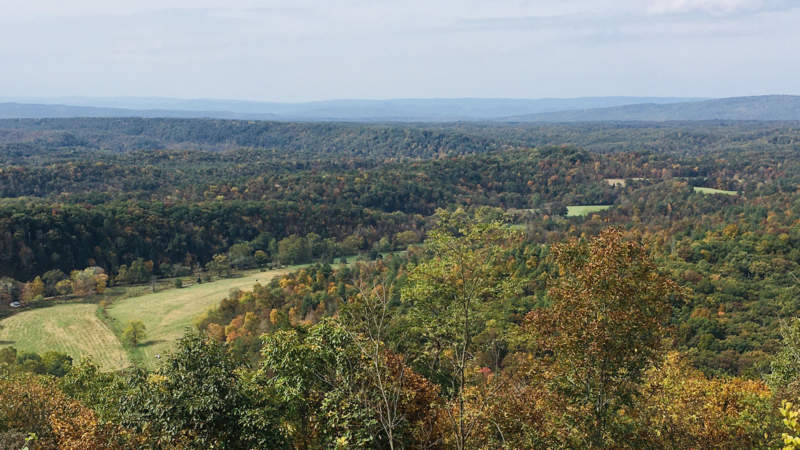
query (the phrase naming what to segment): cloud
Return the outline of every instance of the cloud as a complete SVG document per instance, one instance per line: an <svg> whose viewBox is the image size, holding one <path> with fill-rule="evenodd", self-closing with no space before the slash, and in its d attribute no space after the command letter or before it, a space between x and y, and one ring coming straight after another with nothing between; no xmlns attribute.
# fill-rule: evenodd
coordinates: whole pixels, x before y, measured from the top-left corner
<svg viewBox="0 0 800 450"><path fill-rule="evenodd" d="M800 8L800 1L794 0L651 0L644 2L619 0L614 4L607 4L598 10L592 10L590 3L570 2L581 7L568 13L548 15L527 15L461 18L441 27L441 31L464 33L526 34L538 36L542 41L580 43L593 46L597 45L670 39L702 39L707 41L750 36L773 36L779 30L785 30L784 21L775 12Z"/></svg>
<svg viewBox="0 0 800 450"><path fill-rule="evenodd" d="M464 32L531 33L548 36L549 40L590 43L595 44L669 38L693 38L700 37L719 38L754 34L758 32L758 27L753 24L725 18L711 21L696 17L680 16L681 17L644 14L625 14L602 16L595 16L582 14L539 17L520 17L473 19L460 21L452 27L452 31Z"/></svg>
<svg viewBox="0 0 800 450"><path fill-rule="evenodd" d="M710 96L740 92L747 78L753 91L794 91L800 62L788 57L800 35L800 0L402 0L80 0L26 0L6 7L0 17L0 85L18 94L150 95L278 100L311 100L320 98L430 96L552 96L645 94Z"/></svg>
<svg viewBox="0 0 800 450"><path fill-rule="evenodd" d="M715 15L725 15L739 13L751 13L786 10L798 7L797 2L789 0L654 0L648 9L651 14L680 14L696 12L700 12Z"/></svg>

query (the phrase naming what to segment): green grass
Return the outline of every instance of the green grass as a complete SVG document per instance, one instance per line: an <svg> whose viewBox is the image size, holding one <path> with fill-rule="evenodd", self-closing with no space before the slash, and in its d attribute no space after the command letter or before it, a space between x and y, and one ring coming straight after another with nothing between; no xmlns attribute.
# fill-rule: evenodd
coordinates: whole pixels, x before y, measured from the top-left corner
<svg viewBox="0 0 800 450"><path fill-rule="evenodd" d="M23 311L0 321L0 347L13 346L19 351L42 353L53 350L65 353L71 356L75 362L87 356L91 356L95 363L105 370L116 370L127 367L130 363L125 350L112 330L96 315L98 305L83 303L70 303Z"/></svg>
<svg viewBox="0 0 800 450"><path fill-rule="evenodd" d="M205 311L214 307L233 290L249 290L256 282L265 284L274 277L285 274L299 266L288 268L258 272L252 272L240 277L224 279L208 283L196 284L182 289L169 289L164 291L126 298L112 303L107 309L112 328L119 334L128 321L140 320L145 324L147 337L143 343L131 350L131 359L147 368L154 368L158 360L155 355L164 355L170 351L173 345L185 332L186 328L193 328L195 319Z"/></svg>
<svg viewBox="0 0 800 450"><path fill-rule="evenodd" d="M589 214L606 210L612 207L612 205L582 205L578 206L567 206L567 212L566 216L569 217L585 216Z"/></svg>
<svg viewBox="0 0 800 450"><path fill-rule="evenodd" d="M699 193L706 194L722 194L735 196L739 194L735 191L723 190L711 188L703 187L694 187L694 191Z"/></svg>

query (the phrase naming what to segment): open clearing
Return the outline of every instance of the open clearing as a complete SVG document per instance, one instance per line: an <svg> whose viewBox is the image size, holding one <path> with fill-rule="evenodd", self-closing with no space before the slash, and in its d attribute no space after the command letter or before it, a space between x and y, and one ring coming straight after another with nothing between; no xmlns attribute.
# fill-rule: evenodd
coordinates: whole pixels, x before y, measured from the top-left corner
<svg viewBox="0 0 800 450"><path fill-rule="evenodd" d="M567 212L566 216L569 217L585 216L592 213L606 210L612 207L612 205L583 205L579 206L567 206Z"/></svg>
<svg viewBox="0 0 800 450"><path fill-rule="evenodd" d="M147 336L144 343L133 351L133 355L147 368L153 368L158 360L154 355L167 353L188 328L193 327L194 319L208 309L215 306L234 289L247 290L258 282L265 283L274 277L299 268L295 266L283 269L248 273L241 277L224 279L179 289L171 288L159 292L135 295L150 288L146 286L135 286L109 289L109 295L102 297L113 302L107 309L116 330L121 331L129 320L140 320L145 324ZM0 347L13 346L19 350L41 353L52 350L68 354L77 362L82 358L89 357L104 370L112 371L131 366L131 359L112 329L97 316L98 305L91 303L69 303L23 311L0 321Z"/></svg>
<svg viewBox="0 0 800 450"><path fill-rule="evenodd" d="M711 188L703 187L699 187L695 186L693 191L705 194L722 194L735 196L739 194L735 191L723 190Z"/></svg>
<svg viewBox="0 0 800 450"><path fill-rule="evenodd" d="M628 180L629 181L640 181L645 179L643 178L635 177L637 178L607 178L603 180L609 185L614 186L625 187Z"/></svg>
<svg viewBox="0 0 800 450"><path fill-rule="evenodd" d="M95 363L105 370L115 370L123 368L130 364L124 349L110 328L97 317L96 312L98 306L94 304L74 303L57 305L24 311L0 321L0 347L13 346L19 351L42 353L53 350L68 354L77 362L83 357L91 356Z"/></svg>
<svg viewBox="0 0 800 450"><path fill-rule="evenodd" d="M109 318L104 320L98 317L98 305L94 303L67 303L23 311L0 321L0 347L13 346L20 351L30 351L40 353L53 350L69 354L76 362L88 356L105 371L118 370L137 363L151 370L160 360L155 355L166 355L188 328L194 328L195 319L207 310L214 307L233 290L249 290L257 283L266 284L273 278L308 265L298 265L275 270L248 272L241 276L188 286L180 289L171 287L173 280L158 280L160 291L152 293L149 285L111 287L102 295L94 296L88 300L96 302L102 299L111 303L106 309ZM124 347L118 337L127 322L141 319L146 328L146 337L143 343L131 350ZM349 265L359 259L354 256L347 258Z"/></svg>
<svg viewBox="0 0 800 450"><path fill-rule="evenodd" d="M174 289L123 299L115 302L107 308L107 312L121 330L128 321L141 320L146 328L146 340L136 350L140 355L142 364L148 368L153 368L157 361L156 355L164 355L171 349L173 344L185 333L186 328L194 328L194 320L201 314L210 308L214 307L233 290L247 290L257 283L265 284L274 277L287 273L293 269L287 268L246 274L242 277L225 279L208 283L196 284L186 288Z"/></svg>

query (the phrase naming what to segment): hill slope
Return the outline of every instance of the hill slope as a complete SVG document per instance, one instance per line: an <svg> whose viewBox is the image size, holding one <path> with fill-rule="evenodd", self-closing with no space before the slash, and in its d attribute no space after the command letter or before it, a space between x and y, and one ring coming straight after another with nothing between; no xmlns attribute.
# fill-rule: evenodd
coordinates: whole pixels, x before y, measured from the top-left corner
<svg viewBox="0 0 800 450"><path fill-rule="evenodd" d="M204 119L132 118L63 118L41 119L0 119L0 155L15 152L29 155L65 147L103 148L116 151L171 148L220 150L247 147L266 149L279 149L284 156L315 155L389 156L428 157L444 152L455 154L478 153L490 151L499 147L495 140L455 130L439 129L427 129L399 124L305 123Z"/></svg>

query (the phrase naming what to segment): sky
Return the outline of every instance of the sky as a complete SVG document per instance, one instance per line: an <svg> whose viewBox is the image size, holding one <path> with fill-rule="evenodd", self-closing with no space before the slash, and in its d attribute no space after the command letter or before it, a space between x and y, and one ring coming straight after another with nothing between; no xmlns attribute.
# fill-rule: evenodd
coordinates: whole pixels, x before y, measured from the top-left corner
<svg viewBox="0 0 800 450"><path fill-rule="evenodd" d="M290 102L350 98L364 99L489 97L517 98L604 96L640 96L719 97L768 94L800 94L800 0L229 0L0 0L0 97L122 96L231 99Z"/></svg>

